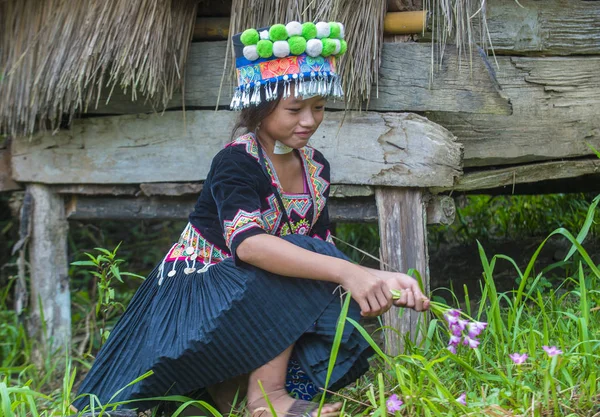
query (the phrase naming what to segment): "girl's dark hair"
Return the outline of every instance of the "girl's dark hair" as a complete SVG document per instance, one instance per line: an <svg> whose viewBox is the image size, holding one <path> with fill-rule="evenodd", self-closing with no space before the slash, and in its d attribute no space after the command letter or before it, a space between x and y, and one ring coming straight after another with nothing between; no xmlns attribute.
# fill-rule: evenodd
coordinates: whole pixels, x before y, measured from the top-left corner
<svg viewBox="0 0 600 417"><path fill-rule="evenodd" d="M283 85L279 83L277 86L277 99L268 102L265 97L264 89L261 89L261 104L242 109L239 115L231 134L231 141L235 140L239 135L255 131L262 120L263 120L275 110L281 99L283 94Z"/></svg>

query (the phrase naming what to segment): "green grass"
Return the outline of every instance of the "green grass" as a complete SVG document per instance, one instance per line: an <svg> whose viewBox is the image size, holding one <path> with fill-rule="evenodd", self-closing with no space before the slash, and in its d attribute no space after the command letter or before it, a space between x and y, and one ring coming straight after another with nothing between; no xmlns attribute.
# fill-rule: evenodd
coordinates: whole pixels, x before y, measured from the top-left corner
<svg viewBox="0 0 600 417"><path fill-rule="evenodd" d="M388 415L386 401L394 393L404 402L396 416L501 416L517 415L538 417L547 416L593 416L600 412L600 316L600 271L584 248L584 240L598 228L595 218L600 197L589 201L588 210L581 215L578 234L574 236L564 228L558 228L532 253L530 262L521 270L511 258L501 254L490 256L480 243L478 250L482 274L480 299L475 303L466 296L465 300L450 299L442 300L434 292L433 299L458 307L477 320L487 322L488 326L480 338L481 344L474 350L461 345L456 355L447 351L448 333L442 319L435 315L420 332L421 340L418 344L399 334L406 348L403 354L388 356L376 343L377 335L372 335L345 314L347 302L339 321L337 335L334 340L330 364L334 364L343 326L355 326L372 345L376 352L371 371L354 385L341 391L339 397L344 403L343 416L365 416L382 417ZM74 397L73 388L81 373L91 364L80 357L51 356L35 358L35 343L27 338L22 322L8 306L11 288L9 284L0 291L0 417L19 416L45 417L71 414L69 406ZM571 263L571 274L554 287L543 286L545 275L550 269L536 264L538 256L548 239L565 238L573 246L563 261ZM497 292L494 272L500 263L508 263L514 270L513 277L520 287L508 292ZM192 405L205 410L204 415L220 415L210 404L179 396L163 398L178 403L174 416ZM509 357L510 353L526 353L529 357L523 365L515 365ZM564 353L550 358L542 349L543 345L556 346ZM116 404L97 404L96 411L110 411ZM460 404L457 400L462 393L466 394L466 405ZM233 417L243 413L232 412Z"/></svg>

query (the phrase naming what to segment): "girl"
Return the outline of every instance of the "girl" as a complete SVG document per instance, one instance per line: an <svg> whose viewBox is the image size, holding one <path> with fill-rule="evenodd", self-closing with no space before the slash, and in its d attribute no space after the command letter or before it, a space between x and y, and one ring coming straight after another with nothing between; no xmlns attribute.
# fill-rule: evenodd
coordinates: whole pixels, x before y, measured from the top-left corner
<svg viewBox="0 0 600 417"><path fill-rule="evenodd" d="M324 387L331 346L341 308L339 287L352 295L349 317L378 316L394 305L423 310L430 304L413 279L407 275L370 269L353 264L332 244L328 218L329 164L321 153L307 144L323 120L326 97L340 95L339 77L335 74L335 56L308 55L310 40L315 40L325 48L324 38L310 37L313 25L293 22L284 27L290 48L294 36L309 37L303 54L257 58L252 53L265 38L264 34L247 32L234 38L240 86L231 106L243 108L235 131L246 130L216 155L189 223L178 241L144 282L99 354L79 393L93 393L102 404L112 401L133 400L133 405L143 410L156 403L148 398L207 389L222 412L228 412L233 395L240 386L247 392L248 409L256 416L269 412L263 390L279 415L311 415L315 406L308 401ZM368 369L369 345L352 326L346 326L329 389L335 390L355 380ZM321 415L338 415L341 403L325 405ZM150 369L154 374L113 394ZM74 403L80 410L90 403L90 396L82 396ZM329 23L330 34L340 34L341 24ZM391 290L401 290L403 297L393 302ZM267 32L274 39L282 38L272 26Z"/></svg>

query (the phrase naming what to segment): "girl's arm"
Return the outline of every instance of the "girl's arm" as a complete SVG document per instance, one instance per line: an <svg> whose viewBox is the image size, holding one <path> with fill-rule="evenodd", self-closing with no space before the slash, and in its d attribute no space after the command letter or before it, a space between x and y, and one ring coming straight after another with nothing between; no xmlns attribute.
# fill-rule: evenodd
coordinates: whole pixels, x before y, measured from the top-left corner
<svg viewBox="0 0 600 417"><path fill-rule="evenodd" d="M377 316L388 310L392 304L392 295L386 279L380 278L359 266L345 260L316 253L297 246L278 237L267 234L258 234L249 237L242 241L237 248L236 255L239 259L251 265L279 275L300 278L329 281L340 285L350 292L359 305L363 316Z"/></svg>

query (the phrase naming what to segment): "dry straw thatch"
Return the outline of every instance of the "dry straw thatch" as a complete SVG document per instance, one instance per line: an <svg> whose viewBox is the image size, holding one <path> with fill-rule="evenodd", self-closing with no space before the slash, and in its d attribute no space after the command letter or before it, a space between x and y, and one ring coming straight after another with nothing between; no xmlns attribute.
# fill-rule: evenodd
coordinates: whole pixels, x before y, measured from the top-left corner
<svg viewBox="0 0 600 417"><path fill-rule="evenodd" d="M247 28L269 26L276 23L285 23L292 20L309 21L339 21L345 23L348 45L347 53L341 60L340 72L344 81L347 106L356 107L361 103L368 103L373 85L377 84L383 38L383 25L387 4L386 0L233 0L229 33L231 35L242 31Z"/></svg>
<svg viewBox="0 0 600 417"><path fill-rule="evenodd" d="M109 90L120 88L130 92L134 99L138 93L156 105L166 105L175 89L182 81L184 66L196 16L197 0L113 0L109 1L87 0L0 0L0 132L16 136L28 134L39 128L57 128L65 114L71 117L77 112L86 110L89 105L109 98L100 96L106 86Z"/></svg>

